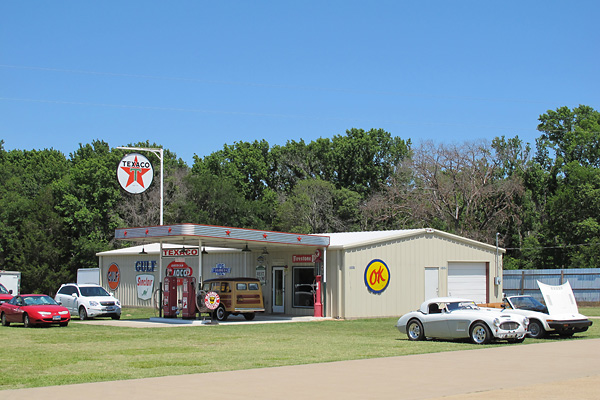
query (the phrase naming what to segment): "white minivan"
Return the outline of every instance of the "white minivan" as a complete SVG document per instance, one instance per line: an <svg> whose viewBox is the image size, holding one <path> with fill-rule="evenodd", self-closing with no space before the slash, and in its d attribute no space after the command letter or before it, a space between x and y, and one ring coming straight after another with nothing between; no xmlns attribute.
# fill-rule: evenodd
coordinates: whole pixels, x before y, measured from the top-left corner
<svg viewBox="0 0 600 400"><path fill-rule="evenodd" d="M120 301L102 287L95 284L79 284L71 283L61 285L54 299L68 309L72 315L78 315L81 321L90 318L105 316L114 319L120 319L121 313L121 306Z"/></svg>

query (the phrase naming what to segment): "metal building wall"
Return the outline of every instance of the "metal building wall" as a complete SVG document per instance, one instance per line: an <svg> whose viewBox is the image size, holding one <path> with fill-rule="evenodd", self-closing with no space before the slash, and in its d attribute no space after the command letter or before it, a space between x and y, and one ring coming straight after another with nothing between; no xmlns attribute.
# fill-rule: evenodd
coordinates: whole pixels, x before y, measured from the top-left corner
<svg viewBox="0 0 600 400"><path fill-rule="evenodd" d="M101 256L99 261L101 285L113 293L121 302L123 306L134 307L154 307L153 300L142 300L138 298L136 275L146 274L154 276L153 292L158 288L160 278L159 271L159 255L144 255L128 254L126 255L109 255ZM244 256L248 259L246 269L250 277L255 276L255 268L251 272L250 254L238 252L222 252L202 255L204 279L219 277L211 270L220 263L231 269L230 277L244 276ZM114 262L119 266L120 274L120 283L116 290L109 289L107 279L108 267ZM136 271L136 265L137 261L156 261L156 267L154 272ZM185 257L185 263L193 269L193 276L199 278L199 257ZM163 271L175 258L163 257ZM164 278L164 271L162 277Z"/></svg>
<svg viewBox="0 0 600 400"><path fill-rule="evenodd" d="M502 290L493 283L496 275L495 260L495 252L490 249L436 233L419 234L400 239L347 249L339 250L339 255L330 254L331 263L337 263L339 293L329 315L345 318L377 317L398 316L415 309L424 301L425 267L439 267L439 296L447 295L447 275L449 262L486 262L490 266L487 286L490 302L500 301ZM390 270L390 279L388 288L382 294L372 294L367 288L364 281L365 268L374 259L379 259L385 262ZM332 292L337 289L331 288Z"/></svg>

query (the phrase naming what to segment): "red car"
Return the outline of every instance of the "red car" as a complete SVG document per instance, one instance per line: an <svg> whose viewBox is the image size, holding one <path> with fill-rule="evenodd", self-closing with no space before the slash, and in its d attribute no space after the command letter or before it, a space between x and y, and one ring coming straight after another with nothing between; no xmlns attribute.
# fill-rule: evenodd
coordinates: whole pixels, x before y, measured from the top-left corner
<svg viewBox="0 0 600 400"><path fill-rule="evenodd" d="M8 301L13 298L12 294L12 291L7 290L5 286L1 284L0 285L0 304L1 304Z"/></svg>
<svg viewBox="0 0 600 400"><path fill-rule="evenodd" d="M37 294L30 294L26 295L17 295L7 302L0 305L0 315L2 326L8 326L12 323L23 323L25 327L31 327L37 325L43 325L58 324L61 326L67 326L70 320L70 314L68 309L60 305L53 299L50 296Z"/></svg>

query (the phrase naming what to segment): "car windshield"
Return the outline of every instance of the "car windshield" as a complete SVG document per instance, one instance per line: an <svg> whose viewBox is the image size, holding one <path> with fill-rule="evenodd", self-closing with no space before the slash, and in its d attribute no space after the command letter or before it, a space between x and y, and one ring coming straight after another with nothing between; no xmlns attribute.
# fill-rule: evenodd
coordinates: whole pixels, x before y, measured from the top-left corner
<svg viewBox="0 0 600 400"><path fill-rule="evenodd" d="M24 295L23 300L24 305L30 306L35 305L57 305L57 304L51 297L47 296L25 296Z"/></svg>
<svg viewBox="0 0 600 400"><path fill-rule="evenodd" d="M103 296L110 296L110 295L104 288L97 286L92 286L88 287L80 287L80 289L82 296L90 297Z"/></svg>
<svg viewBox="0 0 600 400"><path fill-rule="evenodd" d="M0 286L0 294L9 294L9 292L1 283Z"/></svg>
<svg viewBox="0 0 600 400"><path fill-rule="evenodd" d="M447 304L447 307L448 311L463 310L477 310L480 308L472 301L463 301L461 302L452 302Z"/></svg>
<svg viewBox="0 0 600 400"><path fill-rule="evenodd" d="M547 307L534 298L530 296L517 296L515 297L511 297L510 300L515 309L520 309L524 310L537 311L547 313Z"/></svg>

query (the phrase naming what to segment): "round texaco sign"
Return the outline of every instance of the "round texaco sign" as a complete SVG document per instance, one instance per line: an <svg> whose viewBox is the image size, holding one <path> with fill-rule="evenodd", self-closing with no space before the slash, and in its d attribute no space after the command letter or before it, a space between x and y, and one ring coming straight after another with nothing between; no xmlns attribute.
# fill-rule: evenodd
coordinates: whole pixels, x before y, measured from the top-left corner
<svg viewBox="0 0 600 400"><path fill-rule="evenodd" d="M120 184L123 189L130 193L137 194L142 193L149 188L153 180L154 173L152 164L150 162L144 155L133 153L125 156L119 163L117 171L117 177Z"/></svg>

